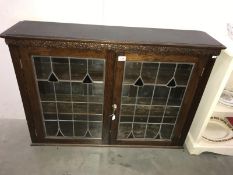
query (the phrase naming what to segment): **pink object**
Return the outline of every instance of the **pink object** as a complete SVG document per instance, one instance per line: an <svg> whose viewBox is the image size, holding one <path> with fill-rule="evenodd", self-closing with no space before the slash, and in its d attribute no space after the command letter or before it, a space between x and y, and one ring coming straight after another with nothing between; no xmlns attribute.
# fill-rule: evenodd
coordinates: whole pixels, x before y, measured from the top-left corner
<svg viewBox="0 0 233 175"><path fill-rule="evenodd" d="M226 117L230 124L233 126L233 117Z"/></svg>

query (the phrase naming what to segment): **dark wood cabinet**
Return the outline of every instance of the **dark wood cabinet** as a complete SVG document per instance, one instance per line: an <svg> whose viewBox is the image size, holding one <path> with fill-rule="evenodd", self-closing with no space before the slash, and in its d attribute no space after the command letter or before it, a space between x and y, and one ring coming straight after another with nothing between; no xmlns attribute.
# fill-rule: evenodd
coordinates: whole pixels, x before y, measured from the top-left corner
<svg viewBox="0 0 233 175"><path fill-rule="evenodd" d="M18 23L0 35L6 40L9 47L17 78L23 102L27 121L32 141L35 144L51 143L115 145L182 146L203 92L215 59L225 47L206 33L197 31L119 27L41 22L24 21Z"/></svg>

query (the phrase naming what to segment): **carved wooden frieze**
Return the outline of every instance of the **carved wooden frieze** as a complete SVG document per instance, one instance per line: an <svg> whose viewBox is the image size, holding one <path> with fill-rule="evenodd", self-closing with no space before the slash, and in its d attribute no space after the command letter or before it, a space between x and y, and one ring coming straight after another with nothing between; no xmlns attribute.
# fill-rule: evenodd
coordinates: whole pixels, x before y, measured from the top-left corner
<svg viewBox="0 0 233 175"><path fill-rule="evenodd" d="M113 50L117 52L125 52L146 53L153 53L161 55L183 55L198 56L205 55L209 56L213 55L217 56L220 54L220 50L213 49L209 48L210 49L204 49L192 47L193 48L183 47L178 47L153 45L149 45L125 43L119 43L97 42L77 41L55 40L47 40L25 39L8 39L10 38L6 39L6 43L9 45L14 45L22 47L32 48L34 47L39 48L37 47L46 48L70 48L75 49L75 48L79 49L100 50Z"/></svg>

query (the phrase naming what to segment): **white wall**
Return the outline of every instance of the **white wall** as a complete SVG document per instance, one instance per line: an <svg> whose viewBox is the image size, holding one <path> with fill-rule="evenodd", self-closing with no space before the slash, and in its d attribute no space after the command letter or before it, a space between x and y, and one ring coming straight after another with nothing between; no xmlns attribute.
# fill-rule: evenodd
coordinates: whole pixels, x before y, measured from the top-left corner
<svg viewBox="0 0 233 175"><path fill-rule="evenodd" d="M146 0L65 0L0 0L0 32L2 32L20 20L37 20L44 21L67 22L76 23L97 24L112 25L149 27L182 29L201 30L205 31L220 41L228 46L231 41L227 38L226 25L227 22L233 22L233 16L231 0ZM25 118L23 108L13 67L8 49L2 38L0 41L0 118Z"/></svg>

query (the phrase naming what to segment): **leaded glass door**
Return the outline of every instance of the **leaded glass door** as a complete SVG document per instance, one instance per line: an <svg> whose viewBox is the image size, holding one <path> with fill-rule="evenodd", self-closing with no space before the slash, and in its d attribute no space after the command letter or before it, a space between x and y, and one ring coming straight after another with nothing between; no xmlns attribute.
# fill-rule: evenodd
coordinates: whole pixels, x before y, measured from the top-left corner
<svg viewBox="0 0 233 175"><path fill-rule="evenodd" d="M137 56L136 58L132 57L124 62L117 62L118 66L121 70L122 68L121 75L116 76L123 82L115 89L121 89L121 93L115 94L115 102L118 106L118 110L116 113L117 118L112 121L112 143L119 144L152 144L167 143L167 145L171 145L174 140L175 132L175 128L180 127L177 120L182 120L183 115L182 111L184 108L188 108L189 104L184 104L183 102L186 95L191 92L193 87L189 86L191 79L198 75L193 74L195 67L195 61L190 60L190 62L186 61L173 60L169 61L164 61L162 57L160 61L157 57L154 61L153 58L144 60ZM190 92L186 92L188 88Z"/></svg>
<svg viewBox="0 0 233 175"><path fill-rule="evenodd" d="M58 57L60 56L39 56L33 55L31 59L34 66L35 78L37 85L42 114L43 128L46 139L89 140L100 140L101 143L102 136L104 100L105 78L105 74L106 60L103 58L70 57L66 56Z"/></svg>
<svg viewBox="0 0 233 175"><path fill-rule="evenodd" d="M126 144L157 145L166 143L161 145L172 145L174 138L179 132L180 122L187 113L190 104L186 99L194 97L190 94L195 90L197 82L197 59L181 60L171 57L167 61L159 57L153 58L153 55L148 58L138 56L136 57L127 55L126 61L119 61L114 52L102 52L96 55L96 52L82 52L80 57L78 52L58 52L56 49L53 53L49 50L40 55L36 50L31 55L32 71L34 75L31 76L35 85L31 92L38 92L32 94L32 99L37 99L31 107L37 126L38 137L40 142L75 143L114 144Z"/></svg>

